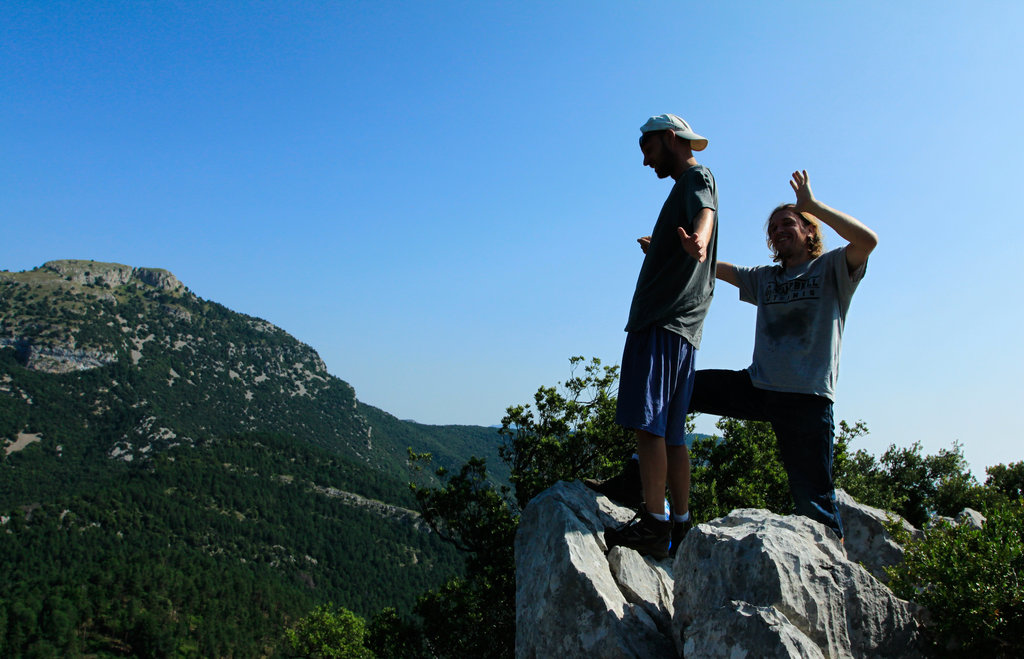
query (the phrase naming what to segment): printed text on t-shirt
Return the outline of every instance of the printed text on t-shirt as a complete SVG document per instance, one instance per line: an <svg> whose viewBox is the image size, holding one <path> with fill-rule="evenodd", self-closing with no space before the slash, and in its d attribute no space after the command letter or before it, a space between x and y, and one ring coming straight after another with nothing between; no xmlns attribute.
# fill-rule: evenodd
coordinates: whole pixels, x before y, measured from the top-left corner
<svg viewBox="0 0 1024 659"><path fill-rule="evenodd" d="M786 282L768 282L765 288L763 304L771 304L784 303L804 299L815 299L820 297L821 291L821 276L813 276L805 279L796 279Z"/></svg>

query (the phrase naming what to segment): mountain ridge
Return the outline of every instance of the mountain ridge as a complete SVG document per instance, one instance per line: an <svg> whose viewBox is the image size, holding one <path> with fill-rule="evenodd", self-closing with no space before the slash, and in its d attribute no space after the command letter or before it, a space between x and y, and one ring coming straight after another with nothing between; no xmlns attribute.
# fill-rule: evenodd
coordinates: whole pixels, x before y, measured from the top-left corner
<svg viewBox="0 0 1024 659"><path fill-rule="evenodd" d="M364 418L368 412L382 422L386 415L394 426L404 423L385 412L359 402L351 385L329 373L316 351L265 320L233 312L219 304L198 298L168 270L82 260L57 260L23 273L0 272L0 297L5 303L0 309L0 347L13 347L20 363L28 369L50 373L83 371L114 364L138 366L145 359L157 361L168 388L215 385L232 395L236 408L229 416L236 429L254 425L245 412L250 408L277 406L278 397L327 398L336 408L356 411L328 425L291 418L297 429L311 430L316 442L332 444L356 458L397 473L404 473L405 447L384 446L381 451L373 451L374 429ZM414 447L417 452L432 452L444 464L458 462L446 456L447 446L427 443ZM216 335L225 331L247 338L250 342L222 340ZM21 311L12 315L8 308L11 299L22 300ZM60 303L40 309L40 300L45 298ZM484 456L497 463L494 447ZM152 433L140 432L146 439L160 439ZM278 422L272 429L291 431ZM411 422L420 429L433 426ZM202 368L191 367L198 360Z"/></svg>
<svg viewBox="0 0 1024 659"><path fill-rule="evenodd" d="M0 620L9 620L6 637L0 624L0 653L40 642L68 655L85 651L148 654L155 644L202 656L259 654L279 644L283 626L319 602L331 601L368 616L389 605L408 610L420 592L462 572L460 556L420 521L408 480L432 478L431 472L412 473L407 451L434 453L435 465L455 468L475 454L500 468L496 453L501 437L495 429L470 426L430 426L402 421L382 410L359 402L350 384L328 373L316 351L270 323L198 297L169 271L82 260L58 260L22 273L0 272L0 439L0 551ZM74 625L53 625L50 616L55 607Z"/></svg>

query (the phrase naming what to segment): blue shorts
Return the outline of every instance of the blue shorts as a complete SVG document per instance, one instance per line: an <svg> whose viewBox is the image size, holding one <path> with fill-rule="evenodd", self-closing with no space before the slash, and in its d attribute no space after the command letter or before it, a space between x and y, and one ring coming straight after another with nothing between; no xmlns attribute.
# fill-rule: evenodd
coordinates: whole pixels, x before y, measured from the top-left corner
<svg viewBox="0 0 1024 659"><path fill-rule="evenodd" d="M695 349L684 337L659 327L653 327L647 330L628 333L623 353L617 404L616 422L624 427L648 432L659 437L664 437L668 446L685 445L686 431L686 420L693 388L695 368Z"/></svg>

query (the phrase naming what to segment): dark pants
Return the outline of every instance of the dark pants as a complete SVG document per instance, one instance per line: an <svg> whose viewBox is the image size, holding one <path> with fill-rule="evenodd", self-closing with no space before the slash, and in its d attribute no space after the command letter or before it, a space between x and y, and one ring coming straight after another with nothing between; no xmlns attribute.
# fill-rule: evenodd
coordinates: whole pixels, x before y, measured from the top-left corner
<svg viewBox="0 0 1024 659"><path fill-rule="evenodd" d="M747 371L713 370L697 370L690 408L691 412L700 412L740 419L769 422L776 435L797 513L818 521L832 529L842 538L843 529L835 498L832 476L834 426L832 402L824 397L814 395L771 391L754 387Z"/></svg>

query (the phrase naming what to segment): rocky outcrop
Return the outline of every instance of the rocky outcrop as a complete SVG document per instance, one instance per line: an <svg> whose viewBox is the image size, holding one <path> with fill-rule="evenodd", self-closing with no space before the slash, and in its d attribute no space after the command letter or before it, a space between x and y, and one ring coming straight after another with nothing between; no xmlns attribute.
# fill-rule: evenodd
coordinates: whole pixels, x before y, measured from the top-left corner
<svg viewBox="0 0 1024 659"><path fill-rule="evenodd" d="M836 490L837 501L844 527L847 558L862 565L874 576L884 583L888 583L888 577L884 568L900 563L903 559L904 550L892 537L885 527L890 523L897 523L913 538L918 539L922 538L922 532L897 515L859 503L843 490Z"/></svg>
<svg viewBox="0 0 1024 659"><path fill-rule="evenodd" d="M602 531L605 526L623 522L632 516L629 510L616 506L577 483L560 483L536 497L523 511L515 542L517 584L516 605L516 655L520 658L585 657L600 658L674 656L671 638L665 631L671 627L671 611L667 602L662 604L637 601L637 593L650 589L640 587L620 588L610 567ZM635 552L629 551L626 572L642 561L650 573L669 579L669 563L656 564L639 558ZM652 616L652 611L658 611L659 621Z"/></svg>
<svg viewBox="0 0 1024 659"><path fill-rule="evenodd" d="M986 519L984 515L978 511L970 508L965 508L955 517L935 515L928 520L926 528L932 528L939 525L943 525L955 527L965 525L975 529L980 529L984 526Z"/></svg>
<svg viewBox="0 0 1024 659"><path fill-rule="evenodd" d="M762 510L742 509L707 524L698 525L681 545L675 564L675 611L673 631L685 655L701 657L730 656L739 648L759 656L763 638L754 643L742 636L708 637L701 630L721 625L724 616L731 625L749 626L754 619L736 603L777 612L772 628L786 630L780 640L803 636L825 657L910 657L919 632L913 605L896 597L863 567L850 561L837 537L820 524L798 515L783 517ZM710 617L718 622L710 627L705 620ZM772 651L782 653L785 646L778 646ZM805 656L781 654L775 656Z"/></svg>
<svg viewBox="0 0 1024 659"><path fill-rule="evenodd" d="M92 369L117 361L117 356L111 353L95 350L76 349L59 345L36 344L20 338L12 337L0 337L0 348L11 347L15 349L19 360L27 369L49 373L64 373Z"/></svg>
<svg viewBox="0 0 1024 659"><path fill-rule="evenodd" d="M131 280L134 268L121 264L69 259L44 262L43 267L54 271L66 281L82 285L99 285L106 284L112 287L125 285Z"/></svg>
<svg viewBox="0 0 1024 659"><path fill-rule="evenodd" d="M855 535L881 547L884 530L867 511L864 520L853 521L856 501L843 502L851 511L846 549L827 528L800 516L783 517L761 510L736 510L730 515L693 528L681 546L675 562L646 560L630 549L616 548L606 554L603 528L627 520L632 513L577 483L560 483L535 498L524 510L516 538L517 611L516 656L521 658L569 656L624 657L915 657L918 628L915 605L896 598L869 570L847 556Z"/></svg>
<svg viewBox="0 0 1024 659"><path fill-rule="evenodd" d="M184 292L185 287L173 274L166 270L156 268L134 267L121 264L69 259L49 261L42 266L54 271L66 281L82 285L107 285L114 287L126 285L135 280L170 293Z"/></svg>
<svg viewBox="0 0 1024 659"><path fill-rule="evenodd" d="M787 618L773 607L755 606L739 600L730 600L727 604L712 610L706 615L694 621L688 629L690 642L685 646L683 656L707 658L712 657L755 657L765 659L825 659L818 646L791 624Z"/></svg>
<svg viewBox="0 0 1024 659"><path fill-rule="evenodd" d="M416 511L389 504L336 488L316 485L312 485L313 490L328 497L337 499L347 505L365 509L378 515L383 518L397 520L410 525L417 531L430 532L430 527L422 518L421 514Z"/></svg>
<svg viewBox="0 0 1024 659"><path fill-rule="evenodd" d="M174 293L184 292L185 286L170 272L163 269L138 267L133 270L133 276L140 281L167 292Z"/></svg>

